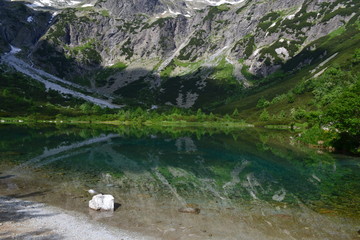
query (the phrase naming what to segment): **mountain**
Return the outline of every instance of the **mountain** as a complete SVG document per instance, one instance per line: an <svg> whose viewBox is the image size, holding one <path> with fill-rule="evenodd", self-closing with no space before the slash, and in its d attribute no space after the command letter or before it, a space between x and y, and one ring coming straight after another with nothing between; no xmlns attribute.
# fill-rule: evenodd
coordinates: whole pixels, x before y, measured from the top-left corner
<svg viewBox="0 0 360 240"><path fill-rule="evenodd" d="M27 2L13 2L0 0L0 117L25 116L63 119L77 117L81 120L115 120L127 122L157 124L170 121L174 124L191 123L232 126L246 122L269 127L282 125L306 129L294 138L306 143L339 149L356 154L360 154L360 10L360 2L356 0L217 0L93 0L77 1L39 0Z"/></svg>
<svg viewBox="0 0 360 240"><path fill-rule="evenodd" d="M209 109L226 108L226 103L248 91L263 87L263 82L274 83L280 78L296 73L310 65L314 71L312 76L322 70L320 63L337 59L331 48L323 48L324 41L328 43L338 36L343 36L346 31L355 27L352 37L357 45L359 42L359 15L360 3L355 0L346 0L318 1L312 0L240 1L223 1L201 0L185 1L163 0L131 0L67 1L45 0L34 1L24 4L20 2L8 2L1 0L0 50L4 53L10 51L13 47L22 49L21 56L39 68L73 83L79 84L97 93L109 96L118 104L171 105L186 108L191 107ZM275 94L285 93L289 89L284 89Z"/></svg>

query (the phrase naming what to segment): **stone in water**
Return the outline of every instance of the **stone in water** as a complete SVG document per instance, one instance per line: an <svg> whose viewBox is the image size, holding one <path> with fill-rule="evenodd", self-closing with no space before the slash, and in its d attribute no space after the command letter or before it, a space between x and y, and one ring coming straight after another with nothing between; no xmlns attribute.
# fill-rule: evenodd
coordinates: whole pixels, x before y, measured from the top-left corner
<svg viewBox="0 0 360 240"><path fill-rule="evenodd" d="M92 200L89 201L89 208L96 210L114 211L114 197L111 195L105 195L99 194L94 196L93 196Z"/></svg>
<svg viewBox="0 0 360 240"><path fill-rule="evenodd" d="M177 211L184 213L198 214L200 213L200 209L199 208L187 207L183 207L181 208Z"/></svg>

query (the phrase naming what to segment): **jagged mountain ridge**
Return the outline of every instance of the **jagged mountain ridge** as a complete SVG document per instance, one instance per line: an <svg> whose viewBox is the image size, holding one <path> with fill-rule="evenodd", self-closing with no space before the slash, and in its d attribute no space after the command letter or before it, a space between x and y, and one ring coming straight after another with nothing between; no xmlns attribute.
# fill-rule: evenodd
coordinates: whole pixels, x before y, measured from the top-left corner
<svg viewBox="0 0 360 240"><path fill-rule="evenodd" d="M261 1L243 1L236 4L225 4L217 6L210 6L196 2L200 9L188 1L146 1L142 0L124 1L107 0L90 3L83 3L83 7L69 8L62 10L55 18L54 23L34 46L31 50L31 58L37 65L50 72L74 81L89 85L94 89L106 93L124 97L135 98L141 93L147 95L157 95L156 99L150 97L150 101L170 104L185 107L190 107L199 102L199 98L206 94L205 100L213 97L217 99L233 92L234 88L248 87L252 84L248 76L252 74L264 77L282 68L284 64L307 47L316 50L316 45L310 46L312 42L359 18L359 3L350 0L318 1L301 0ZM291 71L312 62L313 59L302 59Z"/></svg>

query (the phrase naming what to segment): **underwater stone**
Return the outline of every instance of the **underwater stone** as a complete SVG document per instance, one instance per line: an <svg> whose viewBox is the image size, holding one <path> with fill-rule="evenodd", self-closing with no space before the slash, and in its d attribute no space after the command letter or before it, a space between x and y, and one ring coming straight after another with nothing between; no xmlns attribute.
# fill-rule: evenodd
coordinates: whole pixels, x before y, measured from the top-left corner
<svg viewBox="0 0 360 240"><path fill-rule="evenodd" d="M200 213L200 209L198 208L187 207L183 207L178 210L178 211L183 213L187 213L198 214Z"/></svg>

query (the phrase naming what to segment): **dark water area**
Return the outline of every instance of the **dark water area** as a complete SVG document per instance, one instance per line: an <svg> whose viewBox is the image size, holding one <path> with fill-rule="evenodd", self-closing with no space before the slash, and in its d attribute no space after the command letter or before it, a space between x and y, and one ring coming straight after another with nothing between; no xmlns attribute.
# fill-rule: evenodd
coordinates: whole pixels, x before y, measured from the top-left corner
<svg viewBox="0 0 360 240"><path fill-rule="evenodd" d="M160 129L78 125L48 125L44 126L8 125L2 124L0 128L0 195L35 200L66 209L81 212L100 222L124 229L143 233L163 239L357 239L360 228L360 159L348 156L330 154L295 143L291 132L258 129L254 128L238 130L219 130L188 128L166 128ZM87 189L114 195L118 207L114 213L89 212L87 203L92 198ZM185 206L201 208L199 214L183 214L177 210Z"/></svg>

